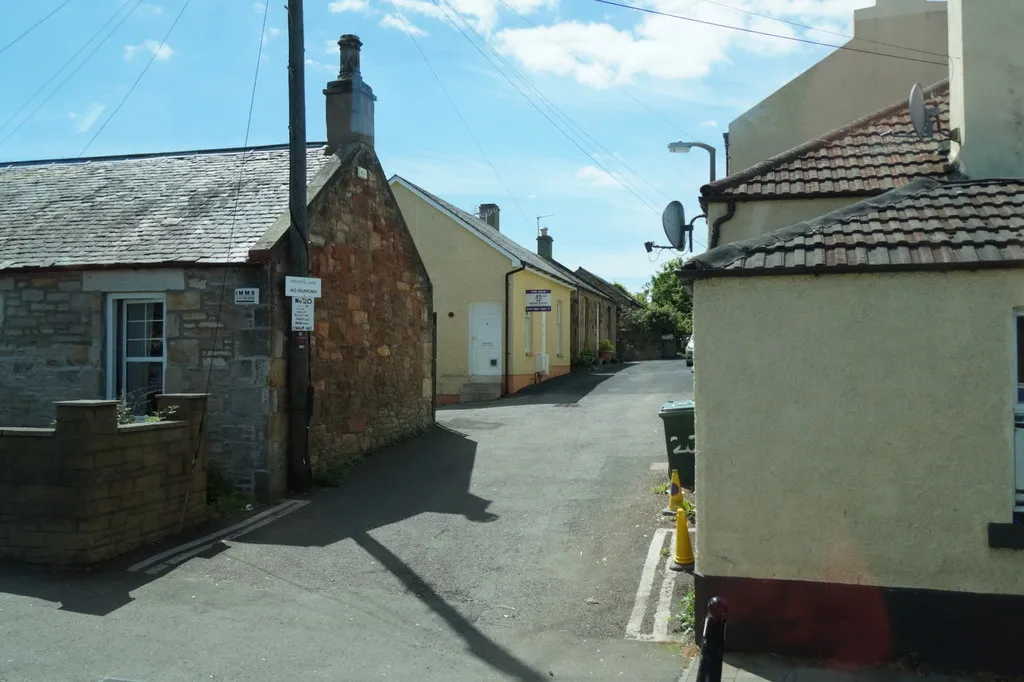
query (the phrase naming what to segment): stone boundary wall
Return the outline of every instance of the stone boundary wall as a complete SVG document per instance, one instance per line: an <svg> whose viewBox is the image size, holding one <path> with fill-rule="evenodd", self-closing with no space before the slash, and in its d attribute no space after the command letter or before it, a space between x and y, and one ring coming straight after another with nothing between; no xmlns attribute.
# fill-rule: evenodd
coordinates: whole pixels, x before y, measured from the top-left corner
<svg viewBox="0 0 1024 682"><path fill-rule="evenodd" d="M160 410L174 406L176 421L118 425L116 401L81 400L56 402L57 420L54 428L0 428L0 558L59 566L86 565L114 557L144 545L154 543L206 520L206 452L200 429L207 396L199 394L170 394L157 397Z"/></svg>

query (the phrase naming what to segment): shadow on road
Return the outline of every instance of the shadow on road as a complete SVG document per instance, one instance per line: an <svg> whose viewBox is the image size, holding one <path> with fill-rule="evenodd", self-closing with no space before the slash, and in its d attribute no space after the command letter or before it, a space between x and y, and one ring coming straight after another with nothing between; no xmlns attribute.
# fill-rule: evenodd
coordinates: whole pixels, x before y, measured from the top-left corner
<svg viewBox="0 0 1024 682"><path fill-rule="evenodd" d="M593 370L576 370L568 374L553 378L538 384L530 385L511 395L497 400L439 407L439 412L446 412L463 410L524 405L554 405L569 406L574 405L593 391L601 384L619 372L632 367L635 363L621 363L623 364L605 365Z"/></svg>

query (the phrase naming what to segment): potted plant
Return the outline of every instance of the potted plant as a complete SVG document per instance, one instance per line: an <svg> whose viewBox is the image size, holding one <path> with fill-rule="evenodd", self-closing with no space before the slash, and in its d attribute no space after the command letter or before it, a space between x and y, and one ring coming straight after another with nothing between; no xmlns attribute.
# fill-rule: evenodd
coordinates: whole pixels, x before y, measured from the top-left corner
<svg viewBox="0 0 1024 682"><path fill-rule="evenodd" d="M608 361L612 359L614 348L613 344L607 339L602 339L599 341L598 354L599 360Z"/></svg>
<svg viewBox="0 0 1024 682"><path fill-rule="evenodd" d="M596 356L592 348L588 345L584 345L580 352L579 359L580 365L587 366L593 365Z"/></svg>

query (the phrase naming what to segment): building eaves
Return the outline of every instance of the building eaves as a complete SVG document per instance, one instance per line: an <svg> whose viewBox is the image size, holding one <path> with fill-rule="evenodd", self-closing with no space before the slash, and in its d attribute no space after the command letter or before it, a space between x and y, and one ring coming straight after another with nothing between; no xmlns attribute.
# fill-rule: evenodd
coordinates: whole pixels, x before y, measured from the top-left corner
<svg viewBox="0 0 1024 682"><path fill-rule="evenodd" d="M539 255L516 242L478 217L454 205L399 175L393 175L388 183L396 181L481 238L487 243L507 257L514 258L527 268L572 287L581 287L585 284L570 273L565 272Z"/></svg>
<svg viewBox="0 0 1024 682"><path fill-rule="evenodd" d="M810 220L750 239L721 246L687 261L679 272L681 279L689 280L724 276L814 274L865 272L970 269L1018 267L1024 262L1024 179L946 181L920 177L905 186Z"/></svg>

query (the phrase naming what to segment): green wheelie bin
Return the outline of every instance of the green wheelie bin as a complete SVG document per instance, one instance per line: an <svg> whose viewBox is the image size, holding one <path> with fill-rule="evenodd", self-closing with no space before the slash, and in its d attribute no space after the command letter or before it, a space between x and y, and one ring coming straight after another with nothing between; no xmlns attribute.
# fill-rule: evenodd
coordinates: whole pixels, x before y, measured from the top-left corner
<svg viewBox="0 0 1024 682"><path fill-rule="evenodd" d="M663 422L670 477L672 469L678 471L681 485L692 490L695 482L694 400L681 400L665 402L658 413Z"/></svg>

